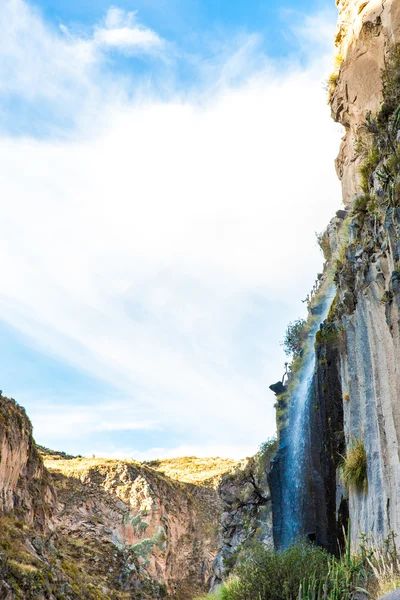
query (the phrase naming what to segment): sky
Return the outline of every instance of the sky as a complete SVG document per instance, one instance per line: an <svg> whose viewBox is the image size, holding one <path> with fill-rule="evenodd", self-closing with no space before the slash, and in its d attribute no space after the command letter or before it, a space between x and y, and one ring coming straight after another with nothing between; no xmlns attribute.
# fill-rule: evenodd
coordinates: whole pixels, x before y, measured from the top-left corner
<svg viewBox="0 0 400 600"><path fill-rule="evenodd" d="M0 389L27 409L39 444L74 454L149 459L182 455L245 457L254 453L262 442L275 435L274 395L267 388L282 377L285 358L281 344L287 324L306 313L303 302L324 262L315 239L341 205L341 192L333 165L343 131L330 118L324 85L331 68L336 15L333 1L121 0L114 5L106 0L3 0L0 4L0 195L2 199L0 249Z"/></svg>

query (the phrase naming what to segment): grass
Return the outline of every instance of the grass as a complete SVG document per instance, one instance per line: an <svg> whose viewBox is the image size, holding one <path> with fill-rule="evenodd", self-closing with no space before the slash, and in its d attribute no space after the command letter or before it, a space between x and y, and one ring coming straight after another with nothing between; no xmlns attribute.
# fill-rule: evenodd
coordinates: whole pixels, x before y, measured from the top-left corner
<svg viewBox="0 0 400 600"><path fill-rule="evenodd" d="M353 556L350 551L350 541L348 537L346 554L339 558L333 557L321 549L311 545L301 544L279 553L260 547L256 548L254 552L229 578L223 585L212 593L201 597L196 600L349 600L359 593L372 599L377 598L388 592L398 588L400 584L400 561L395 542L395 534L392 533L380 548L374 547L366 537L361 538L359 552Z"/></svg>
<svg viewBox="0 0 400 600"><path fill-rule="evenodd" d="M138 469L149 468L159 474L160 477L164 476L179 482L205 487L217 487L224 475L234 470L239 463L231 459L184 457L173 459L155 460L142 463L132 460L121 460L98 458L84 458L80 457L63 459L62 453L56 453L56 456L49 454L43 456L45 466L51 471L59 472L66 476L81 479L90 471L95 469L104 472L115 469L122 464Z"/></svg>
<svg viewBox="0 0 400 600"><path fill-rule="evenodd" d="M245 562L238 567L233 575L213 594L205 596L199 600L297 600L301 582L313 578L325 581L329 571L329 555L324 551L318 548L304 544L291 547L284 552L275 552L258 545Z"/></svg>
<svg viewBox="0 0 400 600"><path fill-rule="evenodd" d="M347 455L343 462L343 477L346 484L349 488L353 488L359 491L367 491L367 457L363 439L358 440L354 439L352 445L348 450Z"/></svg>
<svg viewBox="0 0 400 600"><path fill-rule="evenodd" d="M217 487L223 475L233 471L238 466L238 462L230 459L212 458L197 458L192 456L179 458L149 461L144 464L158 471L171 478L186 483L210 487Z"/></svg>

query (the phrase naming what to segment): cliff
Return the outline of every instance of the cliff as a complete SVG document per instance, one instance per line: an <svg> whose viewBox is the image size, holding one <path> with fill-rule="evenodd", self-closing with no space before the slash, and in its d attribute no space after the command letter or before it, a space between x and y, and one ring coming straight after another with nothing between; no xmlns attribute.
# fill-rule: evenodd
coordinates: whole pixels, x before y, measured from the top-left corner
<svg viewBox="0 0 400 600"><path fill-rule="evenodd" d="M23 409L12 400L0 397L0 487L2 491L0 502L0 598L7 600L38 598L47 599L94 600L140 598L156 599L165 597L188 600L209 589L213 575L212 566L218 547L219 520L224 505L217 490L223 475L236 469L236 463L232 460L187 458L143 464L132 461L76 458L37 447L32 437L32 427Z"/></svg>
<svg viewBox="0 0 400 600"><path fill-rule="evenodd" d="M256 543L266 548L273 548L271 497L268 482L268 475L271 461L277 449L277 440L270 440L263 445L255 456L239 463L234 470L223 476L218 491L222 507L222 513L219 518L218 551L213 564L213 573L212 588L224 581L234 569L252 549Z"/></svg>
<svg viewBox="0 0 400 600"><path fill-rule="evenodd" d="M337 1L339 19L336 40L335 70L330 79L329 99L333 117L346 128L336 163L343 190L343 200L347 208L341 234L335 217L320 240L327 260L324 269L325 276L334 279L336 295L327 320L322 324L315 341L316 366L307 402L307 418L304 430L308 445L301 531L332 551L337 551L343 542L340 538L341 529L350 516L352 546L357 547L365 534L371 542L381 544L391 533L400 534L400 318L400 3L395 0L363 1ZM294 397L278 399L278 405L288 407L284 416L278 415L282 428L279 451L270 476L273 503L275 543L279 546L284 536L285 523L282 514L285 493L284 476L288 468L286 436L290 436L290 404Z"/></svg>
<svg viewBox="0 0 400 600"><path fill-rule="evenodd" d="M333 118L345 128L345 133L336 163L337 171L342 184L344 204L350 204L359 191L361 181L359 170L361 159L357 151L357 141L368 111L374 113L379 109L381 102L381 73L384 66L387 49L400 41L400 4L394 0L336 0L339 16L335 42L336 53L334 62L335 70L331 77L330 101Z"/></svg>
<svg viewBox="0 0 400 600"><path fill-rule="evenodd" d="M349 226L349 239L340 261L335 265L337 290L336 323L345 333L339 359L343 394L344 428L348 456L359 439L364 442L367 464L367 480L364 487L349 484L349 507L352 541L355 546L363 532L381 542L392 531L400 533L400 478L399 445L400 438L399 369L400 352L398 263L399 251L400 200L397 189L399 128L395 115L400 102L399 72L400 64L397 45L400 41L400 4L394 0L381 2L367 2L339 3L340 15L337 46L343 57L336 88L331 99L333 116L347 128L336 166L342 181L345 202L352 201L352 216Z"/></svg>

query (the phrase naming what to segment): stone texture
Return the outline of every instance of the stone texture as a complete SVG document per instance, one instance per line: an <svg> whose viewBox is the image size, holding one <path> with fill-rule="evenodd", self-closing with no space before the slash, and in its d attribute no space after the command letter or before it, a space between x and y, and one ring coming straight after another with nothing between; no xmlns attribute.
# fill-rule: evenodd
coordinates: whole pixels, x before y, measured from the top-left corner
<svg viewBox="0 0 400 600"><path fill-rule="evenodd" d="M212 568L217 549L218 523L224 505L216 488L221 479L216 468L195 485L174 479L146 465L130 461L72 458L53 453L43 462L32 437L32 427L23 409L12 400L0 396L0 598L6 600L56 599L62 597L66 600L97 600L137 598L158 600L167 596L179 600L189 600L208 590L214 573ZM250 488L250 480L241 498L253 506L263 503L258 488ZM244 505L237 508L237 530L233 537L233 545L241 540L239 517ZM223 487L226 500L234 494L230 485ZM197 470L193 475L199 479ZM229 526L232 532L233 519Z"/></svg>
<svg viewBox="0 0 400 600"><path fill-rule="evenodd" d="M67 461L55 461L50 464L54 483L58 492L59 508L54 518L54 529L59 534L73 536L85 543L111 543L121 550L129 549L136 553L140 564L152 578L166 585L169 594L175 598L185 600L209 588L212 576L212 565L217 549L217 526L222 504L215 489L178 482L139 463L99 459L76 459Z"/></svg>
<svg viewBox="0 0 400 600"><path fill-rule="evenodd" d="M383 596L378 600L400 600L400 589L399 589L391 592Z"/></svg>
<svg viewBox="0 0 400 600"><path fill-rule="evenodd" d="M257 542L269 548L273 548L271 499L267 479L271 461L277 446L272 445L263 456L259 455L243 462L234 472L227 475L223 478L218 490L222 503L222 514L220 518L218 541L219 550L213 565L214 576L212 584L213 589L222 582L233 568L241 559L251 545Z"/></svg>
<svg viewBox="0 0 400 600"><path fill-rule="evenodd" d="M337 57L343 60L340 67L338 80L331 99L332 117L344 126L344 135L336 164L338 174L341 179L345 204L349 204L359 190L360 177L358 171L360 162L354 147L358 134L368 111L376 112L381 103L381 71L384 65L385 53L388 45L400 41L400 6L396 0L338 0L339 19L335 41Z"/></svg>
<svg viewBox="0 0 400 600"><path fill-rule="evenodd" d="M29 522L34 522L36 526L42 530L51 523L50 518L56 504L56 498L53 486L32 438L32 426L23 409L13 400L0 396L0 512L6 513L15 510L23 511L24 519Z"/></svg>

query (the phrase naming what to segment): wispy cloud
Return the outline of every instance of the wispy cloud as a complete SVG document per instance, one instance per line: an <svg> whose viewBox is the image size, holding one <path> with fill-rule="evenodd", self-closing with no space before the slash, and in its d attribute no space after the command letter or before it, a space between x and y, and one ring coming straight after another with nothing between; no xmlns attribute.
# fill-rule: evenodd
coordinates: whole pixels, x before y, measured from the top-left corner
<svg viewBox="0 0 400 600"><path fill-rule="evenodd" d="M318 56L301 69L296 60L281 73L260 51L252 36L243 40L241 47L222 61L220 55L207 67L213 75L199 96L179 94L170 88L167 101L143 92L129 100L122 81L93 68L93 49L87 53L87 44L115 45L122 49L161 48L159 36L137 24L137 15L112 8L89 39L73 40L50 29L22 0L8 0L0 9L0 55L10 60L0 60L0 80L24 94L36 94L67 109L85 103L79 123L67 140L0 137L1 193L3 199L0 245L0 316L25 334L34 345L112 384L126 400L114 399L116 415L110 415L108 397L95 409L81 401L67 419L65 407L18 398L33 408L35 423L43 441L56 427L61 445L75 427L88 433L86 448L92 448L89 432L154 427L180 430L195 448L254 448L275 430L273 402L266 389L280 375L283 357L278 344L287 321L296 316L321 262L314 240L340 202L333 164L339 134L329 118L320 83L328 61ZM6 20L17 23L6 40L2 37ZM5 72L4 61L20 71L16 78Z"/></svg>
<svg viewBox="0 0 400 600"><path fill-rule="evenodd" d="M152 52L155 50L160 50L164 45L164 41L152 30L141 25L137 21L137 12L126 12L113 6L108 11L105 20L105 27L96 26L94 31L93 42L96 45L117 48L129 53L137 51L140 52Z"/></svg>

